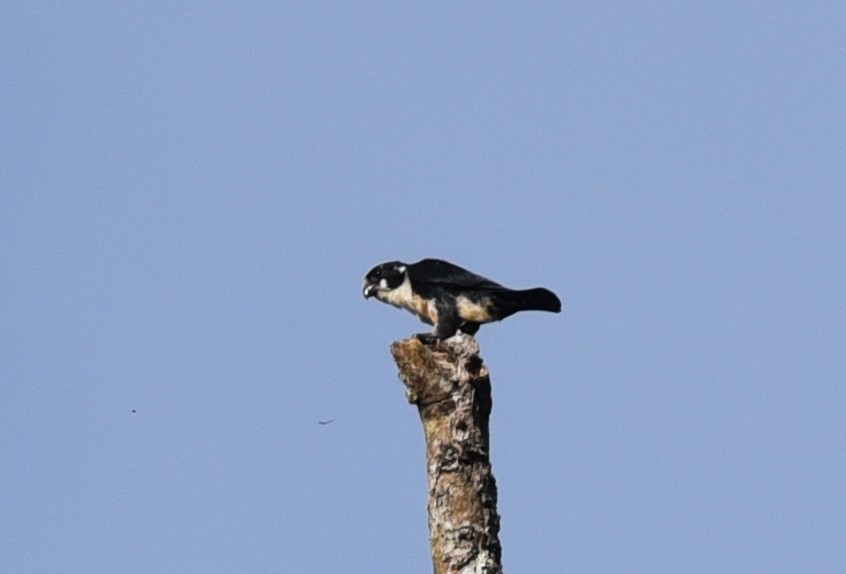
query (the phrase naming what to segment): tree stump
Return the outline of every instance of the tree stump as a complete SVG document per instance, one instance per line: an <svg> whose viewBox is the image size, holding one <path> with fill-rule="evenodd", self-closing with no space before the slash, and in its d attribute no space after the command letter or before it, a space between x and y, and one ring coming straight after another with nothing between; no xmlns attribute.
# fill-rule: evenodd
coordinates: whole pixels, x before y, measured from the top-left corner
<svg viewBox="0 0 846 574"><path fill-rule="evenodd" d="M425 346L415 338L394 342L391 351L399 369L399 376L404 383L408 400L418 408L425 434L428 481L428 515L431 551L435 574L502 574L501 547L499 539L500 518L497 512L497 490L489 458L489 420L492 404L490 379L479 355L479 345L471 336L460 334L434 346Z"/></svg>

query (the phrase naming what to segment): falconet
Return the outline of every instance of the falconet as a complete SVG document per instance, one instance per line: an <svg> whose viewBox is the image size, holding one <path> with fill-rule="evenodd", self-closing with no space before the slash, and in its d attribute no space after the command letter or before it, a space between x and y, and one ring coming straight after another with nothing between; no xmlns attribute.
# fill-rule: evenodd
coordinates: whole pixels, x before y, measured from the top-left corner
<svg viewBox="0 0 846 574"><path fill-rule="evenodd" d="M369 271L364 280L363 294L365 298L374 297L381 301L409 311L417 316L423 322L433 326L432 332L416 334L417 338L427 344L453 336L458 330L471 335L475 334L482 324L499 321L517 312L533 310L560 313L562 303L553 292L544 288L513 290L446 261L435 259L424 259L416 263L408 264L398 261L389 262L378 265Z"/></svg>

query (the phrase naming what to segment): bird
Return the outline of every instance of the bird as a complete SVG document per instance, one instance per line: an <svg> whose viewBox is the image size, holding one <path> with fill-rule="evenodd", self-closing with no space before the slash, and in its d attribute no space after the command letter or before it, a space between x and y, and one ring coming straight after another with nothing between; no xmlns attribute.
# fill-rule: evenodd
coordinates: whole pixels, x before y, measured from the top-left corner
<svg viewBox="0 0 846 574"><path fill-rule="evenodd" d="M318 424L321 425L327 425L333 422L334 422L335 419L320 419L322 420L318 420Z"/></svg>
<svg viewBox="0 0 846 574"><path fill-rule="evenodd" d="M383 263L372 268L365 276L363 291L365 299L373 297L385 303L408 310L425 323L433 326L432 333L418 333L414 336L425 344L432 344L455 335L458 330L469 335L474 335L482 324L502 320L520 311L537 310L557 313L561 312L561 302L553 292L544 288L513 290L449 262L438 259L428 258L412 264L395 261Z"/></svg>

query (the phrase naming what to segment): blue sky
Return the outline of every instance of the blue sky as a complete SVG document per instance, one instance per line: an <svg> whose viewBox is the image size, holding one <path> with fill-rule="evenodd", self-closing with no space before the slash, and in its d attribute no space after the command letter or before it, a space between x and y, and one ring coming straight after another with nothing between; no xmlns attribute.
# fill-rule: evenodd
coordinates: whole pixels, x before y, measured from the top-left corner
<svg viewBox="0 0 846 574"><path fill-rule="evenodd" d="M655 3L525 4L115 4L78 2L7 5L2 23L0 274L0 571L33 573L148 572L430 572L422 432L388 352L390 342L424 328L410 315L361 297L361 279L379 261L442 257L512 287L549 286L564 300L564 314L523 314L481 329L478 338L493 379L492 458L500 492L504 562L508 572L825 573L846 570L846 358L846 9L840 4L718 2L699 7Z"/></svg>

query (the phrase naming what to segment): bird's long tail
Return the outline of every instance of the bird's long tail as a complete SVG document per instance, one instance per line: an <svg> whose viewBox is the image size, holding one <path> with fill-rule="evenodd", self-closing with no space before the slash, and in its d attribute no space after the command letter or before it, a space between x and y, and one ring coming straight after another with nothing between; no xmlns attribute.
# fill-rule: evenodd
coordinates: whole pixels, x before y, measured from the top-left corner
<svg viewBox="0 0 846 574"><path fill-rule="evenodd" d="M524 290L510 290L503 296L507 309L503 309L509 315L519 311L535 310L559 313L561 310L561 302L557 296L549 290L544 288L535 288Z"/></svg>

